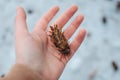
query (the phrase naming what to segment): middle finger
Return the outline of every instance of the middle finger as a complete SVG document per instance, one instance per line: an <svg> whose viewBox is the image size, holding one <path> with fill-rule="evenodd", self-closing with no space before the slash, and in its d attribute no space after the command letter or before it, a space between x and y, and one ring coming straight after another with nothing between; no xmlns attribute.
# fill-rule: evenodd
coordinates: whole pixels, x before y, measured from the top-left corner
<svg viewBox="0 0 120 80"><path fill-rule="evenodd" d="M60 29L61 28L69 21L69 20L74 14L77 10L79 8L75 5L72 6L65 11L54 23L58 25Z"/></svg>

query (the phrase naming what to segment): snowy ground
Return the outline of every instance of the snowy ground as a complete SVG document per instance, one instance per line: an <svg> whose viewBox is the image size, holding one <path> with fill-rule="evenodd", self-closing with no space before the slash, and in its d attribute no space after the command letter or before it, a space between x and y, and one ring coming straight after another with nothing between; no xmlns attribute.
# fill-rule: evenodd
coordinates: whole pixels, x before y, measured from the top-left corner
<svg viewBox="0 0 120 80"><path fill-rule="evenodd" d="M120 10L116 9L116 2L119 0L0 0L0 75L4 74L8 72L12 64L14 64L15 57L14 46L14 21L16 9L17 6L20 5L24 7L27 13L27 20L30 32L32 30L35 24L40 17L45 12L51 7L55 5L59 5L61 9L55 18L57 17L72 4L76 4L80 7L76 15L80 13L84 14L85 15L85 19L81 26L87 29L88 34L82 45L68 64L63 73L60 79L61 80L120 80L120 69L119 71L120 65ZM118 70L115 71L112 65L112 61L116 62L118 66ZM32 13L30 14L27 12L31 11L32 9ZM105 17L104 21L103 23L103 17ZM74 16L71 20L73 20Z"/></svg>

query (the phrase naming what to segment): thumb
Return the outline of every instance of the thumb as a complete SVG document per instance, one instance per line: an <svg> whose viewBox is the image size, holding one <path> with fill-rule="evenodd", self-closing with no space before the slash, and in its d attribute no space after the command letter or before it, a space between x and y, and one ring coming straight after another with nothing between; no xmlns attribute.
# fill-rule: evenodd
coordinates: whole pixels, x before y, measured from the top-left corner
<svg viewBox="0 0 120 80"><path fill-rule="evenodd" d="M26 34L28 34L27 24L26 23L26 14L23 8L22 7L18 7L17 9L15 23L15 37L20 38L26 36Z"/></svg>

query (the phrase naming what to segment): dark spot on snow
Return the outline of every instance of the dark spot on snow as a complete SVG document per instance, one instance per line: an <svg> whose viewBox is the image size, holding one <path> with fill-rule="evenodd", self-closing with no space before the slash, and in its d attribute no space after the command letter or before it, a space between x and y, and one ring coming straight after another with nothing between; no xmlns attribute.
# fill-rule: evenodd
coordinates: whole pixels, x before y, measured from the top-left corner
<svg viewBox="0 0 120 80"><path fill-rule="evenodd" d="M117 71L118 70L118 66L116 62L114 61L112 61L112 65L114 70Z"/></svg>
<svg viewBox="0 0 120 80"><path fill-rule="evenodd" d="M28 9L27 12L28 14L32 14L33 12L33 10L32 9Z"/></svg>
<svg viewBox="0 0 120 80"><path fill-rule="evenodd" d="M2 78L6 75L4 74L2 74L1 77Z"/></svg>
<svg viewBox="0 0 120 80"><path fill-rule="evenodd" d="M116 5L117 10L120 10L120 1L118 1Z"/></svg>
<svg viewBox="0 0 120 80"><path fill-rule="evenodd" d="M5 31L9 33L11 30L11 28L10 27L7 27L6 26Z"/></svg>
<svg viewBox="0 0 120 80"><path fill-rule="evenodd" d="M104 40L103 38L103 42L106 44L109 44L109 40L106 38Z"/></svg>
<svg viewBox="0 0 120 80"><path fill-rule="evenodd" d="M107 19L104 15L102 18L103 25L104 24L108 23L107 22Z"/></svg>
<svg viewBox="0 0 120 80"><path fill-rule="evenodd" d="M91 36L91 32L88 32L87 35L88 38L92 37Z"/></svg>
<svg viewBox="0 0 120 80"><path fill-rule="evenodd" d="M6 40L6 35L2 35L2 39L3 41Z"/></svg>

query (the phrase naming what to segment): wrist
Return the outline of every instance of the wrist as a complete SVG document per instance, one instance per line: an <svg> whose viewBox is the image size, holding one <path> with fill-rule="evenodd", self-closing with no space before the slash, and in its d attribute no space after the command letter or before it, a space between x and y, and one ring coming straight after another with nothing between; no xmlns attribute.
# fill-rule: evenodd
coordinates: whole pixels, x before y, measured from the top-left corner
<svg viewBox="0 0 120 80"><path fill-rule="evenodd" d="M12 80L43 80L41 79L40 79L39 75L32 70L32 69L25 65L21 64L15 64L10 71L5 77L5 79Z"/></svg>

